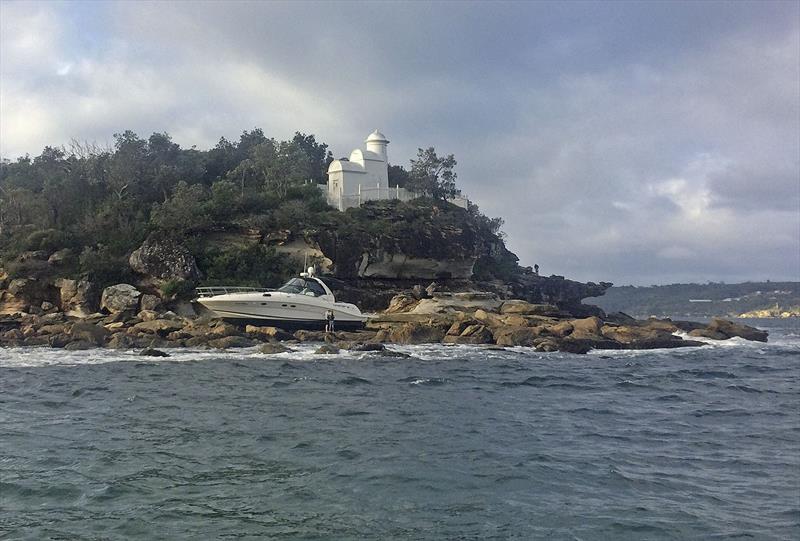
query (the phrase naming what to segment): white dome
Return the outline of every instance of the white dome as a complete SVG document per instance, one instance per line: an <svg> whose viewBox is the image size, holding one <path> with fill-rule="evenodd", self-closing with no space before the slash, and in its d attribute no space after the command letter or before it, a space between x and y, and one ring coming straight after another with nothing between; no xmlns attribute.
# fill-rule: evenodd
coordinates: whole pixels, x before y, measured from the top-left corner
<svg viewBox="0 0 800 541"><path fill-rule="evenodd" d="M365 141L365 143L376 142L380 142L387 143L389 142L385 135L380 132L377 128L376 130L369 135Z"/></svg>

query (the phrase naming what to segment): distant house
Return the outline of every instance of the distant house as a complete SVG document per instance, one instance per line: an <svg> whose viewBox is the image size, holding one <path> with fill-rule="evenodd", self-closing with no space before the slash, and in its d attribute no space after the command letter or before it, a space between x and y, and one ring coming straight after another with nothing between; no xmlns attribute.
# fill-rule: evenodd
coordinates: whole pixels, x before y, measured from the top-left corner
<svg viewBox="0 0 800 541"><path fill-rule="evenodd" d="M377 129L365 139L366 149L354 149L349 157L332 161L327 171L328 179L327 186L320 186L326 193L328 203L340 211L359 206L366 201L375 200L396 199L407 201L418 196L414 193L398 186L390 187L388 181L388 162L387 147L389 140ZM465 198L458 198L450 202L465 208L469 205Z"/></svg>

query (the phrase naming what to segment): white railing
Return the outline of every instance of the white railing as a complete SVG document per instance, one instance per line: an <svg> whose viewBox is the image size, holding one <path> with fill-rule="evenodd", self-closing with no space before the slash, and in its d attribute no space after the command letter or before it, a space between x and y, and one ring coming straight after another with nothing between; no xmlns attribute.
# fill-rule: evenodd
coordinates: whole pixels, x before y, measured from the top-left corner
<svg viewBox="0 0 800 541"><path fill-rule="evenodd" d="M205 287L198 287L195 289L199 297L210 297L218 295L234 293L261 292L273 291L273 289L265 288L230 286L209 286Z"/></svg>
<svg viewBox="0 0 800 541"><path fill-rule="evenodd" d="M353 194L333 195L328 194L328 203L341 211L354 207L360 207L365 201L380 200L390 200L394 199L406 202L410 201L418 197L416 193L400 187L366 187L359 184L357 193ZM469 201L466 197L460 196L448 200L449 202L466 209L469 205Z"/></svg>

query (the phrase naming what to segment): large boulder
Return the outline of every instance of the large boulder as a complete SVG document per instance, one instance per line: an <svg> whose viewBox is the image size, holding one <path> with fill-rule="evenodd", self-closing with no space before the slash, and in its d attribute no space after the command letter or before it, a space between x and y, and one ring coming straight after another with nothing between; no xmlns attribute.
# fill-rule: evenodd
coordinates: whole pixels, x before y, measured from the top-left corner
<svg viewBox="0 0 800 541"><path fill-rule="evenodd" d="M105 310L113 314L124 312L138 312L138 308L141 292L133 286L129 284L118 284L104 288L101 298L101 309Z"/></svg>
<svg viewBox="0 0 800 541"><path fill-rule="evenodd" d="M199 278L200 274L193 256L184 246L170 239L160 239L151 236L136 250L132 253L129 259L129 265L134 272L162 281L179 280L195 280Z"/></svg>
<svg viewBox="0 0 800 541"><path fill-rule="evenodd" d="M96 346L100 346L104 344L110 335L110 332L102 326L83 321L77 321L72 327L69 333L72 340L90 343Z"/></svg>
<svg viewBox="0 0 800 541"><path fill-rule="evenodd" d="M131 332L137 332L151 334L155 334L164 337L175 331L182 329L183 327L182 323L174 320L157 319L153 320L145 321L136 324L131 328Z"/></svg>
<svg viewBox="0 0 800 541"><path fill-rule="evenodd" d="M384 338L391 342L401 344L411 344L440 343L445 335L446 329L434 325L419 323L405 323L399 326L393 327L384 332Z"/></svg>
<svg viewBox="0 0 800 541"><path fill-rule="evenodd" d="M764 342L768 341L768 332L746 325L735 323L724 319L716 318L711 321L707 327L708 330L721 333L725 335L729 338L736 337L740 337L748 340Z"/></svg>
<svg viewBox="0 0 800 541"><path fill-rule="evenodd" d="M98 291L94 284L86 280L76 280L61 278L55 281L55 286L59 288L60 298L59 306L62 311L69 316L74 317L84 318L96 312L98 308Z"/></svg>
<svg viewBox="0 0 800 541"><path fill-rule="evenodd" d="M535 345L534 343L539 336L539 328L524 327L518 328L507 327L496 330L494 334L496 344L503 347L520 346L525 346L530 347Z"/></svg>
<svg viewBox="0 0 800 541"><path fill-rule="evenodd" d="M289 333L281 329L271 326L264 326L246 325L245 332L249 338L271 341L284 341L293 339L293 336Z"/></svg>

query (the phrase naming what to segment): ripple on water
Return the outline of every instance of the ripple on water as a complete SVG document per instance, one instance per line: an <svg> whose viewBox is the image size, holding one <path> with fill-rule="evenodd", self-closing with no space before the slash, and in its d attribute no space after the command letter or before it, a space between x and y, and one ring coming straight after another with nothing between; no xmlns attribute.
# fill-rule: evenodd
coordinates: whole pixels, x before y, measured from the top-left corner
<svg viewBox="0 0 800 541"><path fill-rule="evenodd" d="M417 359L343 355L319 361L311 345L267 362L258 352L176 352L168 359L140 363L132 352L3 351L0 360L0 529L11 539L116 537L122 539L258 538L371 539L705 539L741 536L781 539L800 539L798 503L800 428L797 412L800 366L787 344L750 346L731 344L685 353L665 351L579 356L535 353L524 348L504 352L465 347L411 346L397 349Z"/></svg>

